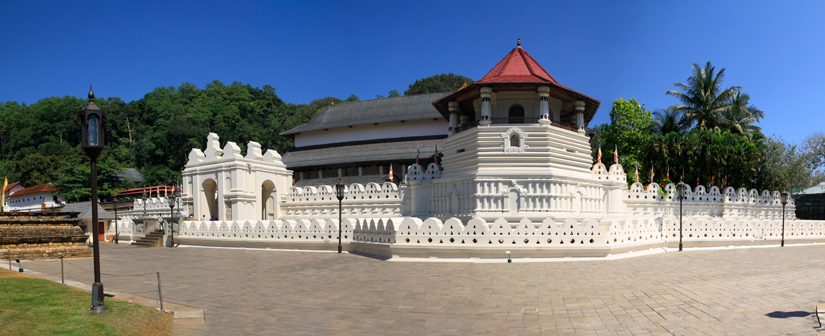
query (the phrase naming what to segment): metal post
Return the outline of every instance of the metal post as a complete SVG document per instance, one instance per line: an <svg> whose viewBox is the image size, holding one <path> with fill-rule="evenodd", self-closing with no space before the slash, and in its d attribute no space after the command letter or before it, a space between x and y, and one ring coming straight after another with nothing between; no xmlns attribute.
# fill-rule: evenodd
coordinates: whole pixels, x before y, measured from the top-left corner
<svg viewBox="0 0 825 336"><path fill-rule="evenodd" d="M683 207L684 191L684 187L683 183L680 183L679 200L679 214L680 212L679 221L679 251L683 251Z"/></svg>
<svg viewBox="0 0 825 336"><path fill-rule="evenodd" d="M92 302L91 311L95 313L101 313L106 311L106 307L104 304L104 290L100 275L100 264L99 241L98 233L99 227L98 220L97 179L97 156L90 157L91 165L91 206L93 249L94 281L92 288Z"/></svg>
<svg viewBox="0 0 825 336"><path fill-rule="evenodd" d="M116 232L114 240L116 244L119 244L119 227L117 211L117 201L115 198L114 202L115 222L115 226Z"/></svg>
<svg viewBox="0 0 825 336"><path fill-rule="evenodd" d="M783 202L782 207L782 222L781 241L781 247L784 247L784 241L785 223L785 206L786 206Z"/></svg>
<svg viewBox="0 0 825 336"><path fill-rule="evenodd" d="M171 243L170 247L174 247L174 225L173 221L174 209L174 204L173 202L171 207L170 205L170 218L169 222L170 238Z"/></svg>
<svg viewBox="0 0 825 336"><path fill-rule="evenodd" d="M163 301L161 287L161 280L159 270L157 273L156 271L157 276L158 294L159 302L160 306L160 310L163 311L164 310L163 305Z"/></svg>
<svg viewBox="0 0 825 336"><path fill-rule="evenodd" d="M339 198L339 220L338 247L338 254L342 253L342 225L343 227L342 218L342 199Z"/></svg>
<svg viewBox="0 0 825 336"><path fill-rule="evenodd" d="M60 259L61 273L61 283L65 285L64 276L64 256L62 255L60 255Z"/></svg>

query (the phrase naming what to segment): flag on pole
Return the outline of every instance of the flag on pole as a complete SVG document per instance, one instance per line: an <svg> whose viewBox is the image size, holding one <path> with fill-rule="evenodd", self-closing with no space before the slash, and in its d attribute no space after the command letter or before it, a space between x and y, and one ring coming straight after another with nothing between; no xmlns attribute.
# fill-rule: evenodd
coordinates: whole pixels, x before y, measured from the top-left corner
<svg viewBox="0 0 825 336"><path fill-rule="evenodd" d="M619 163L619 157L617 147L616 145L614 148L613 159L614 157L614 163L617 164Z"/></svg>
<svg viewBox="0 0 825 336"><path fill-rule="evenodd" d="M5 202L5 195L6 189L8 185L7 177L5 176L4 175L2 191L2 195L0 197L0 212L2 212L4 208Z"/></svg>
<svg viewBox="0 0 825 336"><path fill-rule="evenodd" d="M388 180L391 182L394 182L393 177L393 173L392 164L390 164L388 176Z"/></svg>
<svg viewBox="0 0 825 336"><path fill-rule="evenodd" d="M601 163L602 153L601 147L599 144L597 155L597 163Z"/></svg>

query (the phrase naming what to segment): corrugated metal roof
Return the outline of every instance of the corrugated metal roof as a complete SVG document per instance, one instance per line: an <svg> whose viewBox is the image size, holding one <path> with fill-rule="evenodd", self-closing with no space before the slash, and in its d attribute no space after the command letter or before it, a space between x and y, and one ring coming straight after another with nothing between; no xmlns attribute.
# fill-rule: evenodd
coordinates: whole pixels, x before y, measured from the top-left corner
<svg viewBox="0 0 825 336"><path fill-rule="evenodd" d="M426 94L377 99L365 101L349 102L334 105L321 112L311 120L305 124L294 128L282 133L284 135L300 133L309 131L368 124L407 120L444 119L431 103L445 96L448 93Z"/></svg>
<svg viewBox="0 0 825 336"><path fill-rule="evenodd" d="M819 184L808 188L801 191L795 194L795 195L814 194L821 194L825 193L825 182L823 182Z"/></svg>

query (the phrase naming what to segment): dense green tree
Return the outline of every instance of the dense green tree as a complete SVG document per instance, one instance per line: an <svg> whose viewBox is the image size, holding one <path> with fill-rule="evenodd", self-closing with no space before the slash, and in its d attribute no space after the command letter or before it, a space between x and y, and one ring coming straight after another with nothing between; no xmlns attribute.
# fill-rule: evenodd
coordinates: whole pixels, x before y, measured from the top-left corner
<svg viewBox="0 0 825 336"><path fill-rule="evenodd" d="M651 112L634 99L626 100L620 98L613 103L610 113L610 127L602 127L598 130L602 133L594 147L595 152L600 145L607 158L603 161L612 162L612 153L614 149L618 149L620 156L620 163L627 168L628 176L633 177L631 167L644 166L644 161L650 145L653 141L654 126Z"/></svg>
<svg viewBox="0 0 825 336"><path fill-rule="evenodd" d="M722 90L722 84L725 74L725 68L718 71L708 61L703 68L696 64L692 64L693 72L686 83L675 82L676 90L667 90L667 94L676 97L679 103L669 108L680 112L684 115L685 126L695 126L705 129L711 129L721 126L724 111L729 107L731 98L738 92L739 87L730 87Z"/></svg>
<svg viewBox="0 0 825 336"><path fill-rule="evenodd" d="M739 134L761 135L761 129L754 124L761 120L764 115L763 111L755 106L750 104L750 95L738 91L730 97L727 108L723 110L722 115L721 124L723 127Z"/></svg>
<svg viewBox="0 0 825 336"><path fill-rule="evenodd" d="M464 85L473 83L472 79L464 76L449 73L447 74L440 74L420 79L411 84L404 93L406 95L415 95L429 93L452 92Z"/></svg>

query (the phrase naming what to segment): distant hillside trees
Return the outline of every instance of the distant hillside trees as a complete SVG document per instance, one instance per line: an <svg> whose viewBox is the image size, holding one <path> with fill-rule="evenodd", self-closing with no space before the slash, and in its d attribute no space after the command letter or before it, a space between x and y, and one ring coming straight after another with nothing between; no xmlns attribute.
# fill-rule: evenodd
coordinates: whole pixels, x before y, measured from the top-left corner
<svg viewBox="0 0 825 336"><path fill-rule="evenodd" d="M411 84L404 93L406 95L413 95L430 93L451 92L456 90L466 84L472 84L473 80L467 77L450 73L445 74L440 74L420 79Z"/></svg>

